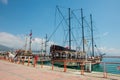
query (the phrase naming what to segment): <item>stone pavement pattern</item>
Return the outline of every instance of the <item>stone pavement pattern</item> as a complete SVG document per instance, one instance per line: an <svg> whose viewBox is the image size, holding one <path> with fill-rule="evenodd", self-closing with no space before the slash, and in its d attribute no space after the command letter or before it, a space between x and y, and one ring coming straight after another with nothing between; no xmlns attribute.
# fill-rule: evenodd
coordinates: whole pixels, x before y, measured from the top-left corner
<svg viewBox="0 0 120 80"><path fill-rule="evenodd" d="M109 80L111 79L107 79L100 77L93 77L85 75L77 75L69 73L61 72L54 71L50 70L48 70L37 68L25 66L20 64L16 64L3 61L0 60L0 80Z"/></svg>

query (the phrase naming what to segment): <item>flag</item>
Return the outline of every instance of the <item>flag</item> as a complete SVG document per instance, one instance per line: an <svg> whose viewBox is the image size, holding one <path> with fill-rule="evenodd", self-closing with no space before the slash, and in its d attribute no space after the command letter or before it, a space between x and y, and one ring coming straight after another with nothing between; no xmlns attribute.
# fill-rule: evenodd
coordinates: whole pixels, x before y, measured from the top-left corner
<svg viewBox="0 0 120 80"><path fill-rule="evenodd" d="M69 47L67 46L64 48L69 49Z"/></svg>
<svg viewBox="0 0 120 80"><path fill-rule="evenodd" d="M31 29L29 36L32 36L32 31Z"/></svg>

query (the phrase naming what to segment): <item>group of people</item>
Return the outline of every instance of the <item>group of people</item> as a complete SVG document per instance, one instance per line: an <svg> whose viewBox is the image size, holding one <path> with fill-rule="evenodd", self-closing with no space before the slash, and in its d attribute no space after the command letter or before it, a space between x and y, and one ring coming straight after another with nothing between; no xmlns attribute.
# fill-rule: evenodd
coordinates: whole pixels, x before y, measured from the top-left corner
<svg viewBox="0 0 120 80"><path fill-rule="evenodd" d="M4 55L5 59L7 59L11 62L14 62L15 58L15 55L13 54L9 51L8 53L7 51L5 57Z"/></svg>
<svg viewBox="0 0 120 80"><path fill-rule="evenodd" d="M8 53L7 51L5 56L4 54L5 59L10 60L8 61L18 63L22 61L23 61L23 57L17 56L17 53L13 53L9 51Z"/></svg>
<svg viewBox="0 0 120 80"><path fill-rule="evenodd" d="M19 63L23 62L22 63L27 59L27 61L29 57L27 56L28 57L24 56L21 56L16 53L13 53L9 51L10 52L6 52L6 54L4 56L5 59L11 61L9 62ZM35 61L39 60L38 59L38 56L37 55L33 55L29 58L31 59L31 58Z"/></svg>

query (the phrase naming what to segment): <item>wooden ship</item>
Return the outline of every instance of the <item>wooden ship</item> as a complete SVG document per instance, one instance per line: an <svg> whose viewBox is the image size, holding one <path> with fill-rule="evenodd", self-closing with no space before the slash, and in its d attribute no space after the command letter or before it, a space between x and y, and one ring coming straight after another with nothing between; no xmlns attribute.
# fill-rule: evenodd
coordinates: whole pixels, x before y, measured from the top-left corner
<svg viewBox="0 0 120 80"><path fill-rule="evenodd" d="M71 26L70 22L71 24L70 12L71 12L69 7L68 12L69 12L69 16L68 20L69 18L68 24L69 30L68 34L69 32L69 42L68 40L69 44L69 47L67 48L62 46L56 45L51 45L50 50L51 57L51 61L56 65L59 65L64 66L64 65L66 61L66 65L69 66L80 66L81 64L86 65L88 65L89 64L91 68L91 65L99 64L102 60L102 54L101 54L98 56L93 55L95 54L94 49L95 46L93 38L93 33L94 35L93 31L92 20L92 15L90 15L91 23L91 34L92 40L91 38L92 47L91 52L92 50L92 55L88 56L87 55L86 51L85 50L85 46L84 42L85 44L84 40L85 42L84 32L83 17L84 19L83 14L82 8L81 10L81 17L82 33L82 43L83 47L82 49L84 50L80 51L71 49ZM60 11L58 7L56 8Z"/></svg>
<svg viewBox="0 0 120 80"><path fill-rule="evenodd" d="M26 49L21 49L16 50L16 51L15 54L16 52L15 58L25 59L24 60L24 61L28 61L29 58L31 62L33 57L33 56L31 48L32 38L32 31L31 29L29 36L29 49L27 51L26 46L27 48L27 38L24 39L26 39L25 42L24 48Z"/></svg>
<svg viewBox="0 0 120 80"><path fill-rule="evenodd" d="M29 41L29 49L28 50L26 49L27 45L27 38L25 44L25 49L20 49L16 51L16 56L14 56L22 59L24 59L24 61L28 61L29 58L31 62L34 61L34 57L37 57L37 62L42 62L40 61L45 62L50 62L51 59L50 59L49 55L45 54L47 53L46 49L47 45L47 36L46 34L46 39L45 43L42 42L42 46L41 51L32 51L31 47L32 39L32 31L30 31L29 38L30 38ZM45 49L43 52L43 44L46 44L45 45Z"/></svg>

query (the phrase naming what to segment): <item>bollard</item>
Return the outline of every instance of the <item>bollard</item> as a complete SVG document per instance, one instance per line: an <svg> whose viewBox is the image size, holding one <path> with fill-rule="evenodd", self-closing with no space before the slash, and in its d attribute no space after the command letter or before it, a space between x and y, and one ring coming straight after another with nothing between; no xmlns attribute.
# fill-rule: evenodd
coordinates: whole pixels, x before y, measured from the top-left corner
<svg viewBox="0 0 120 80"><path fill-rule="evenodd" d="M81 64L81 75L84 75L84 66L85 65Z"/></svg>
<svg viewBox="0 0 120 80"><path fill-rule="evenodd" d="M0 56L0 59L2 59L2 56Z"/></svg>
<svg viewBox="0 0 120 80"><path fill-rule="evenodd" d="M104 65L104 70L103 77L106 78L107 78L106 66L106 65L105 61L104 63L103 67Z"/></svg>
<svg viewBox="0 0 120 80"><path fill-rule="evenodd" d="M25 58L23 56L22 63L24 66L24 60Z"/></svg>
<svg viewBox="0 0 120 80"><path fill-rule="evenodd" d="M64 72L68 71L67 70L66 60L65 62L64 60Z"/></svg>
<svg viewBox="0 0 120 80"><path fill-rule="evenodd" d="M18 64L20 64L20 56L18 59Z"/></svg>
<svg viewBox="0 0 120 80"><path fill-rule="evenodd" d="M91 72L91 68L92 66L90 60L88 63L88 60L85 64L85 69L87 72Z"/></svg>
<svg viewBox="0 0 120 80"><path fill-rule="evenodd" d="M34 67L35 67L37 63L38 57L37 55L34 55Z"/></svg>
<svg viewBox="0 0 120 80"><path fill-rule="evenodd" d="M11 62L11 58L9 56L8 58L8 62Z"/></svg>
<svg viewBox="0 0 120 80"><path fill-rule="evenodd" d="M36 59L34 57L34 63L33 67L37 66L36 65Z"/></svg>
<svg viewBox="0 0 120 80"><path fill-rule="evenodd" d="M104 72L103 74L105 79L106 77L107 79L107 72Z"/></svg>
<svg viewBox="0 0 120 80"><path fill-rule="evenodd" d="M4 60L6 60L5 56L4 55Z"/></svg>
<svg viewBox="0 0 120 80"><path fill-rule="evenodd" d="M54 61L52 61L52 70L54 70Z"/></svg>
<svg viewBox="0 0 120 80"><path fill-rule="evenodd" d="M43 68L43 60L41 60L41 68Z"/></svg>
<svg viewBox="0 0 120 80"><path fill-rule="evenodd" d="M27 66L29 66L30 62L30 57L28 57L28 62Z"/></svg>
<svg viewBox="0 0 120 80"><path fill-rule="evenodd" d="M11 60L12 64L14 61L12 57Z"/></svg>

